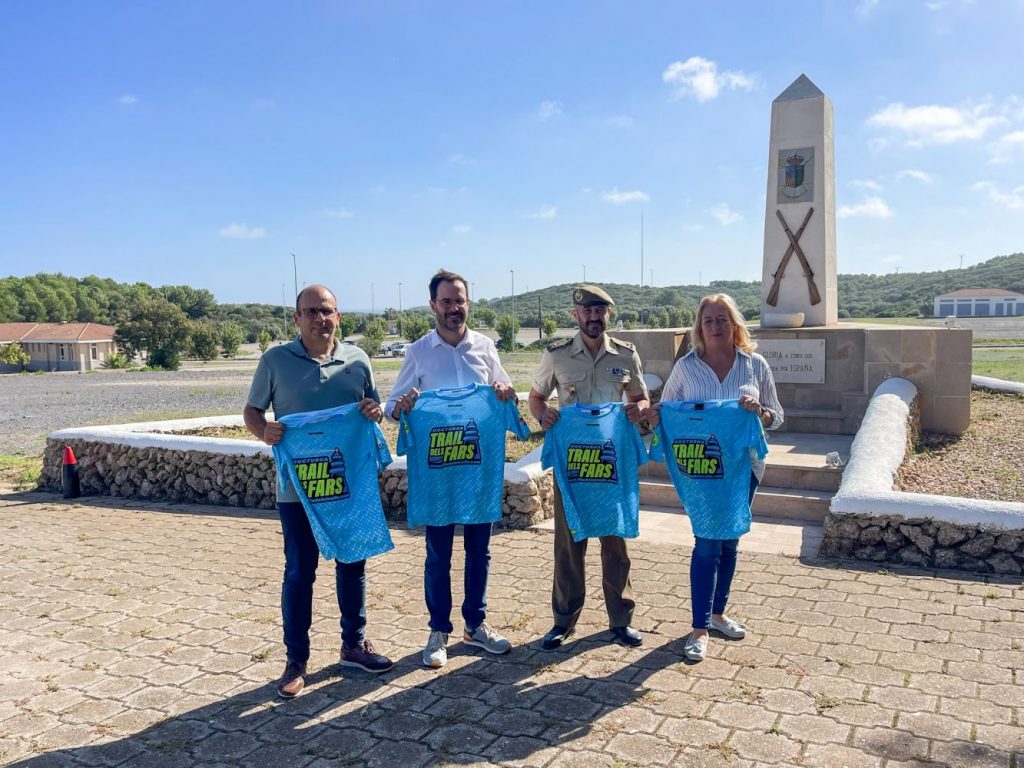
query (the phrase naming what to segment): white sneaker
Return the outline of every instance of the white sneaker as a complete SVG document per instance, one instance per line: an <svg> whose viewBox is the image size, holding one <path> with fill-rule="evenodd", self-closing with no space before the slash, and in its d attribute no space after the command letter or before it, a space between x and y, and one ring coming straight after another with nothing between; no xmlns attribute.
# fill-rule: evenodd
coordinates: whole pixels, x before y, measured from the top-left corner
<svg viewBox="0 0 1024 768"><path fill-rule="evenodd" d="M692 633L688 637L684 645L683 653L686 658L691 661L697 662L701 661L705 658L708 646L708 635L704 635L696 639Z"/></svg>
<svg viewBox="0 0 1024 768"><path fill-rule="evenodd" d="M476 629L471 632L469 628L464 629L463 642L469 645L480 647L492 654L501 655L509 652L511 648L510 641L504 637L484 621Z"/></svg>
<svg viewBox="0 0 1024 768"><path fill-rule="evenodd" d="M734 639L741 639L745 637L747 629L745 625L735 621L724 615L721 621L711 618L710 628L716 630L727 637Z"/></svg>
<svg viewBox="0 0 1024 768"><path fill-rule="evenodd" d="M438 631L431 631L425 648L422 655L423 664L428 667L437 668L445 666L447 662L447 654L446 647L448 640L448 634Z"/></svg>

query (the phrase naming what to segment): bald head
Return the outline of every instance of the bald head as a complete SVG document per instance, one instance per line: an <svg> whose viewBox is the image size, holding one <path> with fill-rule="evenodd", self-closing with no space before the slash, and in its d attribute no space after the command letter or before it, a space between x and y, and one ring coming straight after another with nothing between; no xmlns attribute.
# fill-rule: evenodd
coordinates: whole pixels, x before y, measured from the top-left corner
<svg viewBox="0 0 1024 768"><path fill-rule="evenodd" d="M296 311L301 311L303 298L307 296L316 296L318 299L327 298L337 307L337 301L334 293L324 285L320 284L313 284L303 288L298 294L296 298Z"/></svg>

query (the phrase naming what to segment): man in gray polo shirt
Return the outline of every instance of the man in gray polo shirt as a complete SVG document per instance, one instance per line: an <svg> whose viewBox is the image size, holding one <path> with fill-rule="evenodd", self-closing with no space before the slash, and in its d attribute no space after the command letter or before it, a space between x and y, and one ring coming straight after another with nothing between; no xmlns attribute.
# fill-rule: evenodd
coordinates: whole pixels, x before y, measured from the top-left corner
<svg viewBox="0 0 1024 768"><path fill-rule="evenodd" d="M325 409L357 402L364 418L380 422L382 412L368 356L355 345L339 341L335 336L340 320L335 295L323 285L310 285L298 294L293 319L301 334L292 342L267 351L260 360L243 414L247 429L270 446L281 442L285 426L276 420L267 421L265 411L272 406L275 419L294 413ZM277 505L283 530L285 563L281 602L284 636L288 662L277 686L280 697L291 698L302 692L310 650L309 631L312 619L313 584L320 554L307 518L295 489L288 482L284 493L279 492ZM365 637L365 560L348 564L336 562L336 588L341 617L342 650L340 663L377 673L394 666L388 658L376 653Z"/></svg>

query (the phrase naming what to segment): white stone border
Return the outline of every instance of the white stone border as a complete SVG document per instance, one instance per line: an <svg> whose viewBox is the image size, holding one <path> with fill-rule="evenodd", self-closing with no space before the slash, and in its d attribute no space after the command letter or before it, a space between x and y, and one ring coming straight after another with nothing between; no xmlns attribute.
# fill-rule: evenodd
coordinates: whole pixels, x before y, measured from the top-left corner
<svg viewBox="0 0 1024 768"><path fill-rule="evenodd" d="M1003 393L1009 393L1024 394L1024 383L1004 380L996 378L974 375L971 376L972 388L983 389Z"/></svg>
<svg viewBox="0 0 1024 768"><path fill-rule="evenodd" d="M908 519L928 519L961 525L972 525L1004 529L1024 529L1024 503L1006 502L911 493L892 490L894 479L905 456L907 441L907 425L910 406L917 392L916 386L905 379L894 377L882 382L876 390L851 448L849 464L844 472L840 488L831 502L830 511L836 514L857 514L875 517L898 516Z"/></svg>

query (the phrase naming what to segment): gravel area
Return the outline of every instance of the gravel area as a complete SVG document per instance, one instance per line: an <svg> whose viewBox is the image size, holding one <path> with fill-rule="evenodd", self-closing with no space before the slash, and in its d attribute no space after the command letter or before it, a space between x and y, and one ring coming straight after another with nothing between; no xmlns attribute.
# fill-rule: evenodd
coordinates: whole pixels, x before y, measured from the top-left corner
<svg viewBox="0 0 1024 768"><path fill-rule="evenodd" d="M902 491L1005 501L1024 502L1024 470L1021 465L1024 454L1024 396L976 391L972 393L971 423L966 433L959 437L924 432L914 455L908 458L903 467Z"/></svg>
<svg viewBox="0 0 1024 768"><path fill-rule="evenodd" d="M229 367L214 366L169 372L98 371L90 373L0 374L0 454L42 455L47 433L65 428L213 415L241 414L256 365L253 361L232 361ZM527 389L541 355L525 353L508 356L504 366L519 390ZM389 396L398 373L399 361L373 362L379 392L383 400Z"/></svg>

